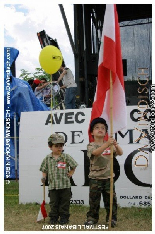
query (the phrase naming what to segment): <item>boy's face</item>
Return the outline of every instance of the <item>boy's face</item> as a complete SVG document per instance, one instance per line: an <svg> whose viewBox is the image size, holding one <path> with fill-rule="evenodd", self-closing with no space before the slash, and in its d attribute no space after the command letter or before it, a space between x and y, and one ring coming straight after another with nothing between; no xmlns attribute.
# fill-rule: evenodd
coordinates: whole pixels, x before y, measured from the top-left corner
<svg viewBox="0 0 155 234"><path fill-rule="evenodd" d="M91 134L92 136L97 137L104 137L106 134L106 129L105 125L101 123L98 123L94 125L93 130Z"/></svg>
<svg viewBox="0 0 155 234"><path fill-rule="evenodd" d="M48 147L52 150L53 154L58 155L60 155L62 153L64 144L60 143L56 144L54 144L50 147Z"/></svg>
<svg viewBox="0 0 155 234"><path fill-rule="evenodd" d="M45 80L41 80L41 84L44 84L48 82Z"/></svg>

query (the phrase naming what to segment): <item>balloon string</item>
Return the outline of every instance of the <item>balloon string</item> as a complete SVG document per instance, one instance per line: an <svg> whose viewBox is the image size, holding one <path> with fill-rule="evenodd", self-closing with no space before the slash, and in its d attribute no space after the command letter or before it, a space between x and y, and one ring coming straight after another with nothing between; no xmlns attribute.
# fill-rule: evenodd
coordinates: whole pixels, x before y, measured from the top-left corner
<svg viewBox="0 0 155 234"><path fill-rule="evenodd" d="M52 84L51 87L51 135L52 133L52 112L53 104L52 99L53 101L52 88ZM52 83L52 73L51 75L51 85Z"/></svg>

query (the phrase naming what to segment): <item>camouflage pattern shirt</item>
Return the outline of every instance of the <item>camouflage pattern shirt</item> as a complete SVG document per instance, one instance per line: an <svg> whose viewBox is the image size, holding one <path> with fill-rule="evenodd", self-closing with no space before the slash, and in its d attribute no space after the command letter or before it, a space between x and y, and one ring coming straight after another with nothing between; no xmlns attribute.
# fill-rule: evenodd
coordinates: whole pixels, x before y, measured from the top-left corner
<svg viewBox="0 0 155 234"><path fill-rule="evenodd" d="M94 142L87 144L87 156L89 157L90 161L90 169L89 178L94 179L106 179L110 178L110 157L111 151L110 153L110 148L107 148L102 154L98 156L94 156L92 153L94 150L100 147L100 145L98 145ZM116 150L114 146L114 156L116 156ZM113 175L114 177L114 174Z"/></svg>
<svg viewBox="0 0 155 234"><path fill-rule="evenodd" d="M71 186L70 179L67 175L67 174L71 168L72 169L76 168L78 164L77 163L70 155L62 153L57 159L53 158L52 153L45 157L40 167L40 171L41 171L48 174L48 180L49 184L48 189L50 190L55 189L59 189L70 188Z"/></svg>

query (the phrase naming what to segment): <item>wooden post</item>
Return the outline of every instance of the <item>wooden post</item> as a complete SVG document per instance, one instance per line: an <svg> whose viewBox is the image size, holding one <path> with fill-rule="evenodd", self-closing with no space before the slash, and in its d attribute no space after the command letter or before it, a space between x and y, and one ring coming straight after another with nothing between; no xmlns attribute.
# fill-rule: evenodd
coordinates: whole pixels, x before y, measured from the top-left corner
<svg viewBox="0 0 155 234"><path fill-rule="evenodd" d="M110 206L109 223L109 230L111 230L112 213L113 201L113 145L111 145L110 150L111 150L110 163ZM111 69L110 71L110 136L113 137L113 85L112 78Z"/></svg>
<svg viewBox="0 0 155 234"><path fill-rule="evenodd" d="M43 199L45 202L45 183L43 183Z"/></svg>

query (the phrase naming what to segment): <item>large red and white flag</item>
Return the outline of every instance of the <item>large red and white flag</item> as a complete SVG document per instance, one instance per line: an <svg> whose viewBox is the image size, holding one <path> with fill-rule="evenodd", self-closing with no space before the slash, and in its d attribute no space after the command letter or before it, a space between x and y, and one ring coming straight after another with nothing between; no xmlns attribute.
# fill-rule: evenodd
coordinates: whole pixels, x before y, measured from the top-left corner
<svg viewBox="0 0 155 234"><path fill-rule="evenodd" d="M41 221L41 220L46 218L47 217L47 213L45 207L45 202L44 199L41 205L37 219L37 222Z"/></svg>
<svg viewBox="0 0 155 234"><path fill-rule="evenodd" d="M126 127L127 123L126 122L127 120L125 94L123 74L123 69L121 51L121 47L120 30L118 22L118 17L116 8L116 4L107 4L104 19L103 29L100 50L99 54L98 71L98 77L95 97L94 102L92 107L91 120L90 122L95 118L99 117L104 118L109 126L110 124L110 71L111 71L113 83L113 134L121 130ZM94 140L89 133L90 142Z"/></svg>

